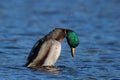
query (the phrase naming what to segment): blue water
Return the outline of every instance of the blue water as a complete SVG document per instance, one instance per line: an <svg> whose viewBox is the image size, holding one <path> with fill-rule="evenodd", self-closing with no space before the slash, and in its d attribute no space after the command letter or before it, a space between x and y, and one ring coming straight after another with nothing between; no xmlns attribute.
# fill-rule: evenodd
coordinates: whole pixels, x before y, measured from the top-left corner
<svg viewBox="0 0 120 80"><path fill-rule="evenodd" d="M0 0L0 80L120 80L120 0L65 0ZM70 49L67 43L66 44L66 39L63 40L62 45L62 51L59 59L55 65L55 67L47 70L36 70L27 68L23 66L25 64L27 56L28 56L31 49L35 42L39 39L45 35L50 31L57 27L62 27L71 29L75 31L78 35L80 39L80 44L76 49L75 56L76 57L72 58L70 53Z"/></svg>

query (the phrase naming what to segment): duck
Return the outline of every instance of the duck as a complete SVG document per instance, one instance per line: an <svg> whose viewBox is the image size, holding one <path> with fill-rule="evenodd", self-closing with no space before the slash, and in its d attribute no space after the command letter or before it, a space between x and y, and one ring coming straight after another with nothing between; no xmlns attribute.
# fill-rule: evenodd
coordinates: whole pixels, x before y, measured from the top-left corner
<svg viewBox="0 0 120 80"><path fill-rule="evenodd" d="M71 53L72 57L74 57L75 49L78 45L79 43L79 39L76 33L76 32L73 31L73 30L65 28L56 28L54 29L42 38L37 41L31 50L27 59L25 66L29 68L34 68L40 66L54 66L54 65L58 59L60 55L61 51L61 43L64 38L68 39L67 40L67 42L71 49Z"/></svg>

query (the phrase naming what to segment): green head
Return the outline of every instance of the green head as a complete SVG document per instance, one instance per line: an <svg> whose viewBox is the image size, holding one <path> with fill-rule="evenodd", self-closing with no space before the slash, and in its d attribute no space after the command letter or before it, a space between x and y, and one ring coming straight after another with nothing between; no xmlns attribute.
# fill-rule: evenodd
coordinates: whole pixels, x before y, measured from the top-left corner
<svg viewBox="0 0 120 80"><path fill-rule="evenodd" d="M79 39L77 35L74 31L70 30L66 30L66 38L69 45L71 49L71 53L73 57L74 56L74 52L76 47L77 47L79 43Z"/></svg>

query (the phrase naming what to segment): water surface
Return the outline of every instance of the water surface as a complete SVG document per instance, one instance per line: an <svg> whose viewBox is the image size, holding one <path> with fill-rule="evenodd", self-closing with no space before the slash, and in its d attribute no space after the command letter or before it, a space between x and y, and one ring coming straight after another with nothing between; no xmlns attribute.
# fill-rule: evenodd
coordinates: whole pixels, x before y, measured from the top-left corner
<svg viewBox="0 0 120 80"><path fill-rule="evenodd" d="M0 64L0 80L120 80L120 1L118 0L62 0L26 0L0 0ZM75 56L76 57L72 58L70 53L70 49L67 43L66 44L66 39L63 40L62 45L62 51L59 59L53 68L49 68L47 71L43 69L44 70L40 70L30 69L23 66L30 51L35 42L46 34L50 31L56 27L60 27L69 28L75 31L78 35L80 40L80 44L77 48L76 51Z"/></svg>

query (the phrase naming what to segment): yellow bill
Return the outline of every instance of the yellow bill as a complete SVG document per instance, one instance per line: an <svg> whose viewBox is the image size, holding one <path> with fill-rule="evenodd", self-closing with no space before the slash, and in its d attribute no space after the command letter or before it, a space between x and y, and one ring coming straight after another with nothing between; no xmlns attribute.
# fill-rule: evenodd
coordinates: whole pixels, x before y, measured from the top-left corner
<svg viewBox="0 0 120 80"><path fill-rule="evenodd" d="M72 57L74 57L75 49L76 48L71 48L71 53Z"/></svg>

